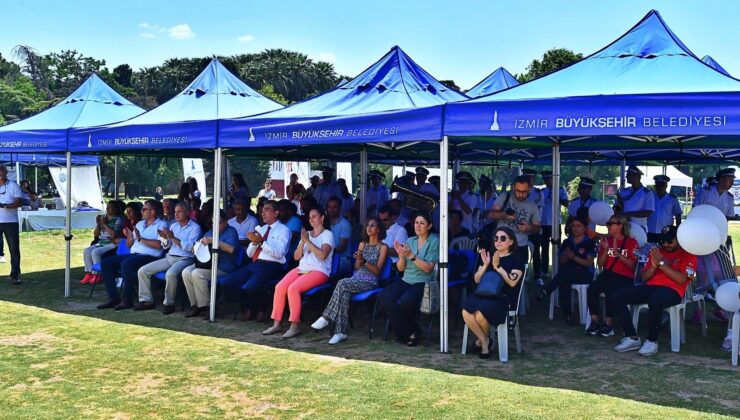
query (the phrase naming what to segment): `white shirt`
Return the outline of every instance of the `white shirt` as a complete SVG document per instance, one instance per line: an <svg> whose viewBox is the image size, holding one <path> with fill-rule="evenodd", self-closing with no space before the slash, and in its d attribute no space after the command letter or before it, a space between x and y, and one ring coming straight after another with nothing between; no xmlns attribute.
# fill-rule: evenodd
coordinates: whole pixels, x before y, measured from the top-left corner
<svg viewBox="0 0 740 420"><path fill-rule="evenodd" d="M697 198L694 204L696 206L703 204L707 204L718 208L725 216L729 218L734 216L734 196L728 191L726 191L720 196L715 185L704 191L700 197L697 193Z"/></svg>
<svg viewBox="0 0 740 420"><path fill-rule="evenodd" d="M314 196L321 206L325 209L329 200L334 196L338 197L341 196L339 186L336 181L328 183L323 183L318 186L315 191Z"/></svg>
<svg viewBox="0 0 740 420"><path fill-rule="evenodd" d="M0 203L5 204L12 204L18 199L22 199L22 192L18 184L14 181L6 180L6 184L1 186L0 187ZM18 223L18 208L0 208L0 223Z"/></svg>
<svg viewBox="0 0 740 420"><path fill-rule="evenodd" d="M373 214L377 214L378 209L389 201L389 192L387 188L383 185L379 184L377 188L369 187L366 193L366 200L365 204L368 209L375 206L375 209Z"/></svg>
<svg viewBox="0 0 740 420"><path fill-rule="evenodd" d="M258 194L258 198L260 197L264 197L268 199L268 200L272 200L275 198L276 194L274 190L270 190L268 191L264 189L261 189Z"/></svg>
<svg viewBox="0 0 740 420"><path fill-rule="evenodd" d="M141 239L154 240L159 241L159 235L158 231L167 226L167 223L160 219L157 219L148 226L146 224L146 220L142 220L137 223L136 226L140 234L139 238ZM156 257L160 257L162 254L162 249L150 247L142 243L134 237L134 241L130 252L134 254L141 254Z"/></svg>
<svg viewBox="0 0 740 420"><path fill-rule="evenodd" d="M467 213L463 210L459 200L456 199L452 200L452 208L462 211L463 215L463 219L461 225L465 228L472 232L474 231L473 226L473 216L479 214L474 210L478 209L480 212L480 198L477 194L470 191L466 191L466 192L462 194L461 199L464 202L470 207L471 213Z"/></svg>
<svg viewBox="0 0 740 420"><path fill-rule="evenodd" d="M386 232L386 238L382 241L390 248L388 249L393 249L395 241L397 241L402 244L405 244L408 238L408 234L405 228L397 224L399 223L395 223L389 227ZM398 261L399 258L391 256L391 259L394 264Z"/></svg>
<svg viewBox="0 0 740 420"><path fill-rule="evenodd" d="M574 199L570 200L568 207L568 215L571 217L575 217L579 209L583 207L588 209L592 204L599 201L589 196L587 199L583 200L580 196L576 196Z"/></svg>
<svg viewBox="0 0 740 420"><path fill-rule="evenodd" d="M655 211L654 195L652 191L643 186L640 186L638 191L633 194L632 195L633 187L630 186L620 191L624 205L623 212L643 211L646 210ZM647 232L647 217L638 217L630 216L630 221L637 223ZM627 199L628 198L631 194L631 198Z"/></svg>
<svg viewBox="0 0 740 420"><path fill-rule="evenodd" d="M541 226L552 226L552 194L549 187L544 187L541 191L543 198L543 205L541 208ZM569 200L564 187L560 187L559 190L558 213L558 224L562 223L562 217L560 211L560 206Z"/></svg>
<svg viewBox="0 0 740 420"><path fill-rule="evenodd" d="M321 248L323 244L328 244L331 246L331 250L328 255L324 260L320 260L311 250L308 244L303 244L303 255L299 262L299 272L319 271L329 276L331 273L331 269L334 246L334 240L332 232L326 228L318 237L313 237L309 231L309 239L316 247Z"/></svg>
<svg viewBox="0 0 740 420"><path fill-rule="evenodd" d="M656 210L649 216L647 221L649 233L660 233L663 227L675 224L674 223L674 217L682 214L682 210L676 196L667 192L661 199L656 192L653 191Z"/></svg>
<svg viewBox="0 0 740 420"><path fill-rule="evenodd" d="M254 232L258 224L258 219L254 216L248 213L247 216L240 224L235 216L227 221L228 225L234 227L238 234L239 240L247 240L247 233Z"/></svg>
<svg viewBox="0 0 740 420"><path fill-rule="evenodd" d="M194 258L193 247L198 239L200 239L202 231L199 225L191 220L188 220L188 223L183 227L178 221L171 224L170 229L173 233L174 237L180 241L180 247L173 240L168 254L174 256Z"/></svg>
<svg viewBox="0 0 740 420"><path fill-rule="evenodd" d="M291 232L287 227L278 221L276 221L270 226L270 232L266 239L261 246L262 250L259 255L258 260L277 262L281 264L285 264L289 245L291 237ZM247 254L250 259L259 247L251 242L247 249ZM255 230L258 233L264 238L269 225L257 226Z"/></svg>

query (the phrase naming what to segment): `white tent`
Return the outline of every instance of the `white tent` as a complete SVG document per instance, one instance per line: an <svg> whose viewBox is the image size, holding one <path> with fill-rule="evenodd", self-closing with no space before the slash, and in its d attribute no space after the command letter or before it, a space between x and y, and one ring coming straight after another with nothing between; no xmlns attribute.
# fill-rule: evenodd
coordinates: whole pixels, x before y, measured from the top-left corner
<svg viewBox="0 0 740 420"><path fill-rule="evenodd" d="M661 166L637 166L644 174L641 181L644 186L651 186L655 184L653 177L656 175L666 174L671 180L668 185L668 192L672 186L689 188L693 188L693 178L679 171L675 166L670 165L665 167ZM618 180L614 183L619 184Z"/></svg>

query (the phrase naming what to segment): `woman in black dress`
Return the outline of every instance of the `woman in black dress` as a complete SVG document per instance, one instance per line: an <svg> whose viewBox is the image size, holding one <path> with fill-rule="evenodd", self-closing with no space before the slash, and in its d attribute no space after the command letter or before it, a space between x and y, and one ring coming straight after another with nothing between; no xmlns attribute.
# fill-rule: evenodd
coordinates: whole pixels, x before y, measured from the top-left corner
<svg viewBox="0 0 740 420"><path fill-rule="evenodd" d="M516 254L518 246L515 233L509 227L498 227L493 238L495 250L492 255L485 249L481 249L480 253L482 264L474 274L474 279L476 283L480 282L485 272L490 271L495 271L500 274L504 282L501 294L493 297L470 295L463 306L462 316L465 322L472 333L477 337L476 346L480 347L480 358L486 358L490 356L490 341L489 337L491 324L495 326L505 322L507 313L510 307L516 308L521 283L524 273L524 263L519 261Z"/></svg>

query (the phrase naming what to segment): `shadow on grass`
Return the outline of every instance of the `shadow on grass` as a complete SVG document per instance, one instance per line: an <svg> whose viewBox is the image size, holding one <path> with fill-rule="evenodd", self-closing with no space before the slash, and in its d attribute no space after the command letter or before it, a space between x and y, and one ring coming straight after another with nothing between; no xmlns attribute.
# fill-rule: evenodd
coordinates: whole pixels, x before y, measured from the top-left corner
<svg viewBox="0 0 740 420"><path fill-rule="evenodd" d="M461 355L462 322L456 309L451 309L449 354L439 354L438 315L434 317L431 345L411 349L389 340L383 341L385 317L379 315L373 340L368 340L366 308L361 305L355 310L355 327L349 331L350 339L337 346L328 346L329 332L314 333L308 326L322 311L317 299L304 307L302 335L286 341L278 335L266 337L260 333L268 324L230 320L236 308L228 308L225 316L212 323L197 318L185 319L180 311L166 317L159 310L143 312L99 310L95 307L106 300L105 288L98 285L91 299L87 297L91 287L73 282L70 299L63 299L64 270L50 270L24 274L24 284L17 286L3 284L0 288L0 299L65 313L207 336L217 337L310 353L359 360L384 362L432 369L457 374L487 377L529 385L568 389L612 396L668 406L738 416L740 409L736 391L740 388L740 376L737 368L731 366L728 353L718 350L726 329L724 323L710 322L708 337L702 337L700 327L686 323L687 341L678 354L670 352L668 329L661 332L659 354L649 358L640 357L636 353L618 354L611 349L618 340L584 337L581 327L567 327L560 318L550 322L546 316L546 305L538 303L521 319L523 354L516 354L512 336L509 363L499 363L495 351L491 359L482 360L474 355ZM80 278L83 272L78 268L72 271L74 280ZM161 304L161 291L155 297ZM426 317L421 322L425 326L428 321Z"/></svg>

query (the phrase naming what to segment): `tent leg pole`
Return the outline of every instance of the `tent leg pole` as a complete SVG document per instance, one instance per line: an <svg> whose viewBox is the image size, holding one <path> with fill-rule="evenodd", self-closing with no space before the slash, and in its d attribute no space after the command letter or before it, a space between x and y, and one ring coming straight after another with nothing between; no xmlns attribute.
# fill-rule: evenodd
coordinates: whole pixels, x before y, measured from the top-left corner
<svg viewBox="0 0 740 420"><path fill-rule="evenodd" d="M34 191L38 193L38 167L35 167L34 182Z"/></svg>
<svg viewBox="0 0 740 420"><path fill-rule="evenodd" d="M217 174L214 178L214 203L216 203L213 213L212 244L213 242L211 260L212 264L211 275L210 305L210 312L209 316L210 322L215 322L218 269L219 228L220 218L219 204L221 197L221 186L222 160L223 156L221 147L215 150L214 163L214 174Z"/></svg>
<svg viewBox="0 0 740 420"><path fill-rule="evenodd" d="M626 165L626 158L623 158L620 164L619 184L618 187L620 190L625 187L625 178L624 180L625 175Z"/></svg>
<svg viewBox="0 0 740 420"><path fill-rule="evenodd" d="M560 235L560 204L559 199L560 195L560 156L559 143L553 144L552 161L552 169L553 175L551 192L552 202L551 210L552 214L551 233L551 258L553 270L552 271L553 279L557 272L559 267L558 248L555 244L559 243Z"/></svg>
<svg viewBox="0 0 740 420"><path fill-rule="evenodd" d="M119 156L115 156L114 169L114 200L118 200L119 196L119 174L120 158Z"/></svg>
<svg viewBox="0 0 740 420"><path fill-rule="evenodd" d="M360 174L360 207L359 222L361 226L364 226L366 221L367 215L367 201L366 197L367 191L368 163L368 157L367 146L363 145L361 149L360 156L360 163L361 167Z"/></svg>
<svg viewBox="0 0 740 420"><path fill-rule="evenodd" d="M71 231L71 202L72 204L71 195L72 191L71 187L72 179L72 164L71 166L72 158L71 152L66 152L66 170L67 174L66 187L65 220L65 277L64 294L65 298L69 298L71 294L71 242L72 238Z"/></svg>
<svg viewBox="0 0 740 420"><path fill-rule="evenodd" d="M447 136L444 136L440 146L440 221L439 232L440 236L439 257L439 270L440 282L439 286L440 294L440 352L444 353L448 353L448 272L447 268L448 262L448 191L447 187L448 183L448 167L449 163L448 148L449 142Z"/></svg>

